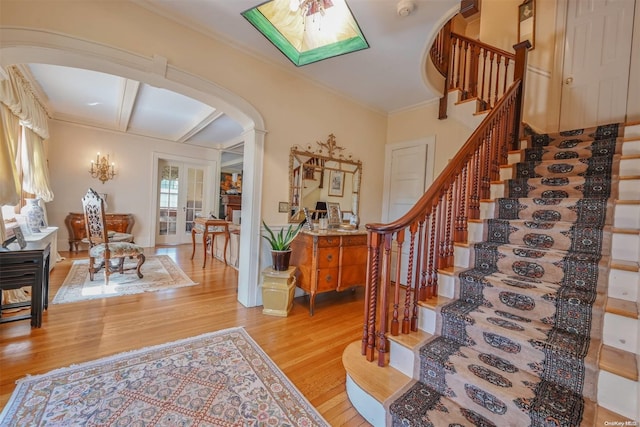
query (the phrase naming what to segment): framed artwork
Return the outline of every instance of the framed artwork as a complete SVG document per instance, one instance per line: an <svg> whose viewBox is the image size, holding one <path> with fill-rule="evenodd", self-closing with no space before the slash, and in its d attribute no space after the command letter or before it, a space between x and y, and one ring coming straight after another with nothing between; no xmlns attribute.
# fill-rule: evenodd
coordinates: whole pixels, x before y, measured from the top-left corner
<svg viewBox="0 0 640 427"><path fill-rule="evenodd" d="M340 205L339 203L331 202L327 202L327 216L329 229L330 228L338 227L342 222L342 215Z"/></svg>
<svg viewBox="0 0 640 427"><path fill-rule="evenodd" d="M535 0L524 0L523 3L518 6L519 10L518 11L518 42L529 40L531 44L530 50L533 50L535 46Z"/></svg>
<svg viewBox="0 0 640 427"><path fill-rule="evenodd" d="M344 172L342 171L331 170L329 174L329 183L328 196L342 197L344 193Z"/></svg>
<svg viewBox="0 0 640 427"><path fill-rule="evenodd" d="M25 240L24 236L20 227L18 226L19 227L14 227L14 234L19 245L21 249L25 248L27 244Z"/></svg>
<svg viewBox="0 0 640 427"><path fill-rule="evenodd" d="M11 243L15 242L19 245L20 249L24 249L27 244L21 229L20 226L16 226L9 230L14 234L8 239L2 243L2 248L7 248ZM7 233L10 234L12 233Z"/></svg>

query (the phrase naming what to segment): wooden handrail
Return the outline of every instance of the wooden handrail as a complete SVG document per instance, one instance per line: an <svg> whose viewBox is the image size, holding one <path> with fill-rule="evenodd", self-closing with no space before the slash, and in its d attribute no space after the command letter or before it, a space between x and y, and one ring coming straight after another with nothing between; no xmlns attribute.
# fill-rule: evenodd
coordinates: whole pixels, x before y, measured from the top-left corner
<svg viewBox="0 0 640 427"><path fill-rule="evenodd" d="M387 334L407 334L417 330L418 302L426 300L437 295L438 270L453 266L453 242L464 242L467 238L467 219L480 217L480 199L490 198L490 182L499 179L499 166L506 163L508 151L516 147L519 138L527 52L529 44L525 42L515 46L517 53L514 57L519 64L515 68L519 73L483 121L420 199L404 216L388 224L372 223L365 225L368 232L368 252L362 352L369 361L373 361L377 350L379 366L383 366L388 345ZM408 255L406 263L403 258L403 246L408 243ZM401 287L405 289L401 298Z"/></svg>
<svg viewBox="0 0 640 427"><path fill-rule="evenodd" d="M451 20L439 32L430 50L430 58L435 67L445 78L442 98L440 99L439 118L443 119L447 117L447 106L448 92L457 89L460 93L459 101L476 98L478 112L490 110L504 94L507 88L514 80L515 71L510 68L515 59L514 54L479 41L451 31Z"/></svg>

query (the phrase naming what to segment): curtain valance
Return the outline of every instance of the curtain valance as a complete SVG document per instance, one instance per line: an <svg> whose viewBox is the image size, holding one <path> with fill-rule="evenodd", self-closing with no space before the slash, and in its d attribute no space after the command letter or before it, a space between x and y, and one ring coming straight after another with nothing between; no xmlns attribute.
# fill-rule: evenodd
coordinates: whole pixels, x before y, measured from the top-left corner
<svg viewBox="0 0 640 427"><path fill-rule="evenodd" d="M18 70L13 65L7 68L8 78L0 81L0 101L8 107L21 121L22 125L32 130L43 139L49 138L48 123L48 117L45 110L33 93L30 86Z"/></svg>

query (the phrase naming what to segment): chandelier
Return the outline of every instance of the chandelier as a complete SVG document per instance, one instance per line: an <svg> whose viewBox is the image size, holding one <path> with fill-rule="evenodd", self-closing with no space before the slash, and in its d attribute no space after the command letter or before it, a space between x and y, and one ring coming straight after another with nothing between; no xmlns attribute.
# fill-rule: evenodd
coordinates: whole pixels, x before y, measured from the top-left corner
<svg viewBox="0 0 640 427"><path fill-rule="evenodd" d="M113 179L116 174L115 171L115 167L114 163L110 163L109 155L100 157L100 153L98 151L95 162L93 159L91 162L91 166L89 171L92 177L100 180L104 184L108 179Z"/></svg>

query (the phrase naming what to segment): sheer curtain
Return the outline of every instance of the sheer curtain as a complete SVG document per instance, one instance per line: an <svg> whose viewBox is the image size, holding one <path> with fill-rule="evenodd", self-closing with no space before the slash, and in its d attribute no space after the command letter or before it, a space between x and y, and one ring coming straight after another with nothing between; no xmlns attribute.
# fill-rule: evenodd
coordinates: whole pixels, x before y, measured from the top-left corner
<svg viewBox="0 0 640 427"><path fill-rule="evenodd" d="M29 85L15 66L9 66L5 73L0 70L0 115L2 116L0 138L0 205L16 205L19 201L21 188L35 195L46 202L53 200L54 196L49 183L48 170L44 153L43 140L49 137L46 111L31 91ZM6 240L4 221L0 210L0 241ZM18 178L23 175L23 182Z"/></svg>

